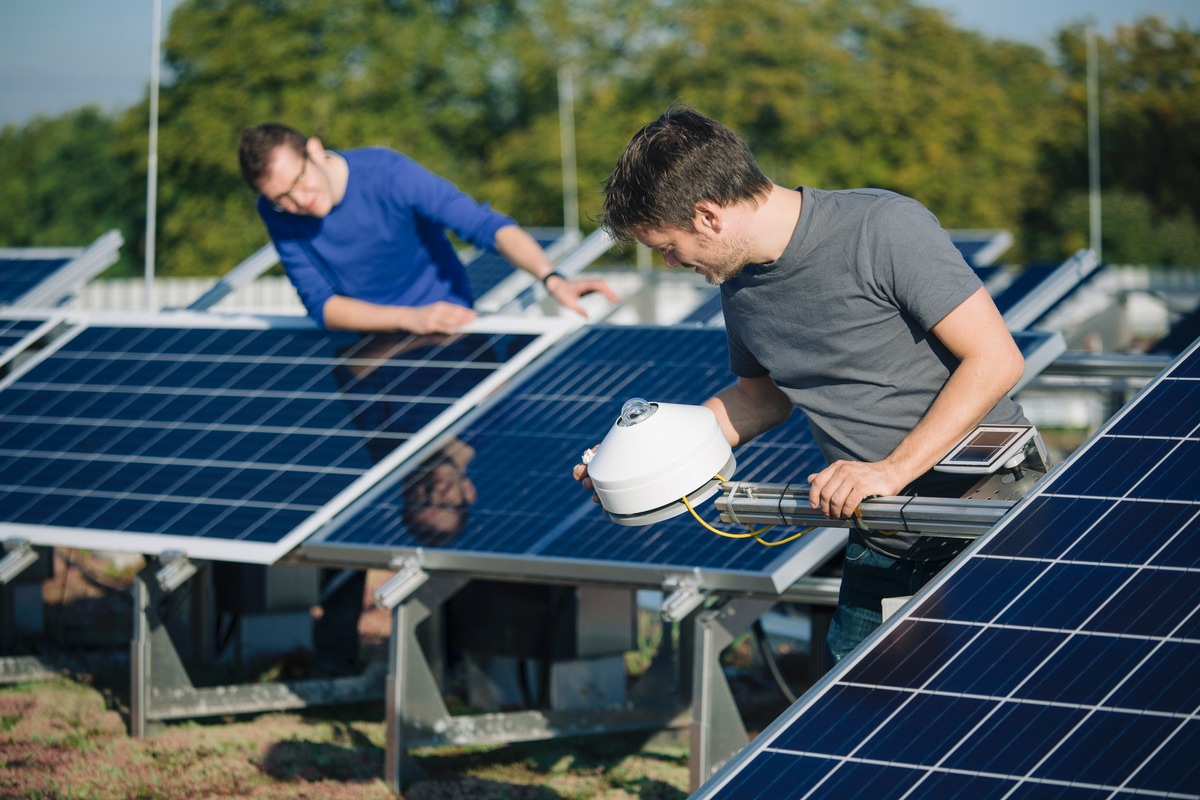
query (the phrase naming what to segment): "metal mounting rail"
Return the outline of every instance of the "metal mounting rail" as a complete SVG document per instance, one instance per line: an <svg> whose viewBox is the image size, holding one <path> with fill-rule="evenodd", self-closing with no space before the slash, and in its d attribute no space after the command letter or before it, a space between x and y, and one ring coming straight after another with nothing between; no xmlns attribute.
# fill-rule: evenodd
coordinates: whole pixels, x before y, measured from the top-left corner
<svg viewBox="0 0 1200 800"><path fill-rule="evenodd" d="M872 497L860 504L861 526L873 530L901 531L925 535L975 538L989 530L1013 507L1016 501L928 497L895 497ZM714 501L723 521L736 524L770 524L809 527L853 527L860 522L855 519L830 519L809 506L809 486L797 484L765 484L727 482L720 485L721 495Z"/></svg>

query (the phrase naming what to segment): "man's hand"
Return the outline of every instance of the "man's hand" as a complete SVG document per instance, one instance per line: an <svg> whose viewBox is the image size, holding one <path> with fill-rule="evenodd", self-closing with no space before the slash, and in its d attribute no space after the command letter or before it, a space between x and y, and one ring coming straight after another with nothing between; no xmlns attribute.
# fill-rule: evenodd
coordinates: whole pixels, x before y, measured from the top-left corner
<svg viewBox="0 0 1200 800"><path fill-rule="evenodd" d="M599 504L600 499L594 490L594 485L588 474L587 463L580 463L575 465L572 472L574 479L580 482L585 489L592 492L592 501ZM590 452L594 455L598 446L591 448Z"/></svg>
<svg viewBox="0 0 1200 800"><path fill-rule="evenodd" d="M409 309L411 320L404 329L417 334L453 334L460 328L476 319L476 313L472 310L453 303L441 301L429 305Z"/></svg>
<svg viewBox="0 0 1200 800"><path fill-rule="evenodd" d="M820 472L807 476L810 487L810 505L832 519L843 519L851 517L864 499L875 496L894 496L908 484L886 461L876 462L855 462L838 460Z"/></svg>
<svg viewBox="0 0 1200 800"><path fill-rule="evenodd" d="M569 280L558 277L550 277L546 284L547 292L562 306L586 318L587 314L580 303L580 298L595 293L601 293L611 303L615 304L620 302L620 298L603 279Z"/></svg>

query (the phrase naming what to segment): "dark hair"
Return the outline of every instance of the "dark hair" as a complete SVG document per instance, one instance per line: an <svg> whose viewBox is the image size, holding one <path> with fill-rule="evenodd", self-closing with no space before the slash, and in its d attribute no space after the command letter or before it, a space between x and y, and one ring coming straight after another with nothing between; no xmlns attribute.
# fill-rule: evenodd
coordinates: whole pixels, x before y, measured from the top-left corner
<svg viewBox="0 0 1200 800"><path fill-rule="evenodd" d="M243 178L252 189L258 192L258 184L267 174L272 156L278 147L284 146L292 148L300 155L304 156L307 138L291 127L276 123L268 123L243 130L241 135L238 152L239 164Z"/></svg>
<svg viewBox="0 0 1200 800"><path fill-rule="evenodd" d="M402 518L409 534L422 543L432 546L442 546L455 540L464 530L469 520L469 504L465 503L451 506L439 506L426 499L437 468L443 465L449 465L461 480L465 479L462 469L446 450L440 449L427 458L404 478L402 493L403 502ZM449 527L433 525L424 518L421 512L436 508L453 512L453 522Z"/></svg>
<svg viewBox="0 0 1200 800"><path fill-rule="evenodd" d="M631 241L633 227L647 227L692 230L696 203L707 200L726 207L743 201L758 202L769 194L772 184L760 170L747 144L732 130L686 105L675 103L656 120L639 130L630 141L604 185L603 225L618 241Z"/></svg>

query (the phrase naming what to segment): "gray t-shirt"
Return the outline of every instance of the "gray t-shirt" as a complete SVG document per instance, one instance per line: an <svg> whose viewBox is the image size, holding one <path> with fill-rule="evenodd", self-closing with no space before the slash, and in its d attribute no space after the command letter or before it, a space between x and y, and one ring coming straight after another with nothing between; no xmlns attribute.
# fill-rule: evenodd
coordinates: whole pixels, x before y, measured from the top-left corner
<svg viewBox="0 0 1200 800"><path fill-rule="evenodd" d="M926 414L958 362L929 330L980 288L980 282L931 213L916 201L888 191L869 189L830 191L801 187L803 201L800 217L788 247L778 260L768 265L751 265L721 288L732 372L739 377L769 377L807 417L817 443L828 460L878 461L888 456ZM889 555L923 559L948 556L962 545L924 537L914 550L915 536L868 535L868 544ZM924 494L962 493L970 485L929 474L914 491ZM1006 396L985 417L991 423L1026 423L1020 407Z"/></svg>

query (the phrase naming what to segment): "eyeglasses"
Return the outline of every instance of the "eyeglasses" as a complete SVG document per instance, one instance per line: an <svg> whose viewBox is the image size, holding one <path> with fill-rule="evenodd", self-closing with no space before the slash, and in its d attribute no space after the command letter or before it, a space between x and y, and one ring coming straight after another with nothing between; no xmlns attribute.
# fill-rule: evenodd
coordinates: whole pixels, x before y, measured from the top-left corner
<svg viewBox="0 0 1200 800"><path fill-rule="evenodd" d="M283 206L285 200L293 206L298 207L299 203L291 196L305 176L309 157L306 151L303 155L302 168L297 176L286 191L268 200L273 209L278 212L285 212L289 210Z"/></svg>

